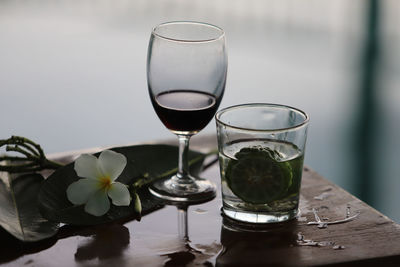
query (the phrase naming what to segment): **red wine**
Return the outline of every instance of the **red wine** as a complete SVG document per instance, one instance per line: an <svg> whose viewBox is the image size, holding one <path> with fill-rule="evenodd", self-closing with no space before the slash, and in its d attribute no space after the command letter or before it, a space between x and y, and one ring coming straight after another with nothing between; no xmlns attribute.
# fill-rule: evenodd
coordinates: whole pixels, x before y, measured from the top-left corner
<svg viewBox="0 0 400 267"><path fill-rule="evenodd" d="M174 132L179 133L183 132L196 133L202 129L207 125L214 115L218 106L217 102L217 98L213 95L204 92L187 90L171 90L159 94L152 98L152 102L156 112L160 119L168 129Z"/></svg>

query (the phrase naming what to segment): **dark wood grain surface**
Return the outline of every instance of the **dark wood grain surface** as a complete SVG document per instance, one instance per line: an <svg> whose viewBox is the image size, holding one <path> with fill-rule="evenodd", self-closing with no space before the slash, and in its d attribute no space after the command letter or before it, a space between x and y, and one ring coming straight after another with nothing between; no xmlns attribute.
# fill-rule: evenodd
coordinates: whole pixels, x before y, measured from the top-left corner
<svg viewBox="0 0 400 267"><path fill-rule="evenodd" d="M255 231L223 218L220 213L222 203L220 191L214 200L203 204L187 207L187 231L190 242L185 242L182 238L185 232L185 211L168 205L143 217L141 221L118 222L94 227L84 227L62 226L57 237L48 240L32 243L21 243L0 228L0 265L7 266L185 266L345 266L400 266L400 226L385 216L337 186L328 181L306 166L303 175L301 195L300 214L297 219L288 222L271 225ZM323 222L344 219L349 209L351 215L359 213L358 217L346 223L329 225L325 228L320 228L316 225L307 225L311 221L315 221L314 208ZM200 136L193 139L192 148L207 150L215 147L215 136ZM219 186L219 171L218 164L214 164L201 175L210 179ZM72 160L81 151L53 155L53 157L67 161Z"/></svg>

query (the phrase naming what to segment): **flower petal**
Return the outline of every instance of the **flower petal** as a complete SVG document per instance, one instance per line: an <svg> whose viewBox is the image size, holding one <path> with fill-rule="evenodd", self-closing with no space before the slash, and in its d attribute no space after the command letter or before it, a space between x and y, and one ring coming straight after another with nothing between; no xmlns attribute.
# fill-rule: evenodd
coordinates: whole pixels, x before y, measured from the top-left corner
<svg viewBox="0 0 400 267"><path fill-rule="evenodd" d="M76 172L79 177L89 178L96 179L97 177L101 177L101 173L98 164L98 160L95 156L87 154L83 154L77 158L74 165L74 168Z"/></svg>
<svg viewBox="0 0 400 267"><path fill-rule="evenodd" d="M110 188L108 191L108 196L112 199L112 203L117 206L127 206L129 205L131 200L129 191L126 185L123 184L118 182L113 182L115 183L112 183Z"/></svg>
<svg viewBox="0 0 400 267"><path fill-rule="evenodd" d="M69 185L66 192L68 200L74 204L77 205L83 204L87 202L90 196L94 193L99 189L97 180L87 178L85 179L81 179Z"/></svg>
<svg viewBox="0 0 400 267"><path fill-rule="evenodd" d="M86 205L85 206L85 210L86 212L95 216L100 216L104 215L108 211L110 207L110 203L107 194L105 190L101 189L91 195Z"/></svg>
<svg viewBox="0 0 400 267"><path fill-rule="evenodd" d="M113 181L117 179L125 168L127 161L126 157L123 154L119 153L109 150L105 150L100 154L99 159L99 166L102 171L104 175L110 177L111 181Z"/></svg>

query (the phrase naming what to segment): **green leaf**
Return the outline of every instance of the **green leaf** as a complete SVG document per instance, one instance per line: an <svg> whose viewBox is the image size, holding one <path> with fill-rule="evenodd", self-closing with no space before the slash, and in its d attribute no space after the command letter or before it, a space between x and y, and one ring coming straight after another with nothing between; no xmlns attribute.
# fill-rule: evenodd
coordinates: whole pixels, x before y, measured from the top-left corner
<svg viewBox="0 0 400 267"><path fill-rule="evenodd" d="M44 178L40 175L35 173L29 174L18 175L1 172L0 175L0 225L13 236L22 241L37 241L48 238L56 234L58 230L58 223L50 222L44 219L41 215L38 209L38 203L37 196Z"/></svg>
<svg viewBox="0 0 400 267"><path fill-rule="evenodd" d="M49 220L68 224L79 225L91 225L109 222L116 220L131 218L140 218L140 214L135 209L135 192L131 192L132 200L130 206L119 206L111 205L110 209L105 215L98 217L89 214L84 211L84 205L75 206L67 199L66 190L71 183L80 179L77 175L74 169L74 162L55 171L51 176L47 178L42 187L39 194L39 207L43 216ZM112 149L117 152L125 155L127 159L127 164L121 176L116 180L128 185L131 185L139 180L147 182L136 184L145 185L153 180L168 177L177 171L178 157L178 149L176 146L164 145L137 145L139 146L120 147ZM142 216L163 206L163 202L152 196L145 187L137 191L141 200L142 212ZM190 151L189 157L191 172L195 174L201 171L203 161L206 155L198 152Z"/></svg>

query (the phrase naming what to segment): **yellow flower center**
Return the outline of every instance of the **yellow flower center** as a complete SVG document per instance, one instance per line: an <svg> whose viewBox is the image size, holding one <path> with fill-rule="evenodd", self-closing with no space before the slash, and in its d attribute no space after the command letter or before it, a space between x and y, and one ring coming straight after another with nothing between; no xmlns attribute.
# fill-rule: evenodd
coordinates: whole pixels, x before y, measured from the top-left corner
<svg viewBox="0 0 400 267"><path fill-rule="evenodd" d="M106 177L102 177L98 180L100 180L100 185L101 189L108 190L111 186L111 182L112 184L110 177L108 176L104 176Z"/></svg>

